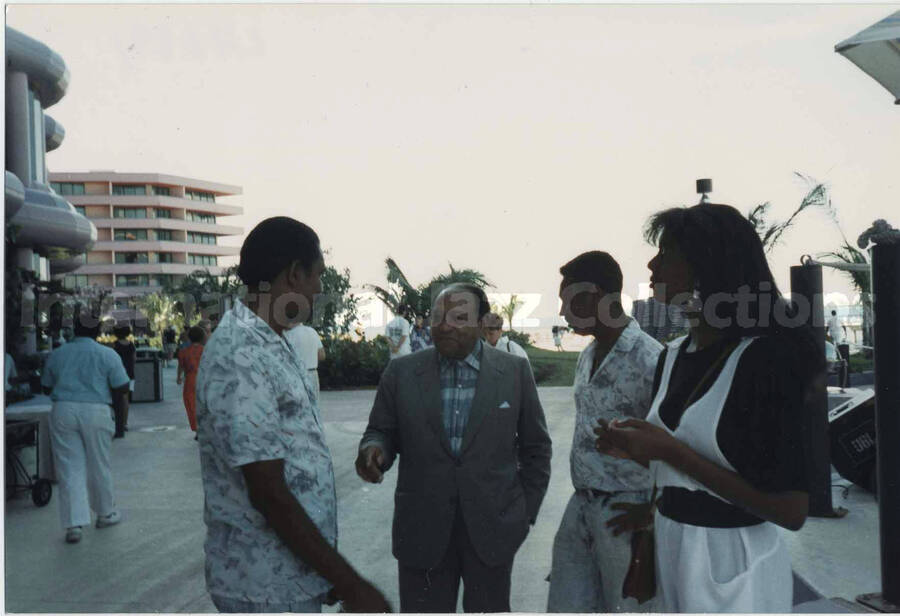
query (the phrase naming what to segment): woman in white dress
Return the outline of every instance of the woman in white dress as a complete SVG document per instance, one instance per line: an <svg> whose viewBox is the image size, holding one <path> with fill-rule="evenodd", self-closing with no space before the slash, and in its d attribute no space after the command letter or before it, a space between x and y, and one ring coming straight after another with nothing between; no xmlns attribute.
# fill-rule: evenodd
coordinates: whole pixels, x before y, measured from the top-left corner
<svg viewBox="0 0 900 616"><path fill-rule="evenodd" d="M810 328L798 325L793 311L778 291L754 227L734 207L704 204L688 208L672 208L652 216L646 231L647 240L660 248L649 264L654 299L684 307L691 327L689 335L669 343L659 359L654 386L654 400L646 421L633 419L597 427L597 449L605 454L632 459L649 466L660 495L653 521L656 542L657 590L661 612L791 612L792 580L790 559L778 527L795 531L803 525L808 511L808 491L801 420L804 402L814 380L825 371ZM633 528L649 522L649 511L636 509L627 514Z"/></svg>

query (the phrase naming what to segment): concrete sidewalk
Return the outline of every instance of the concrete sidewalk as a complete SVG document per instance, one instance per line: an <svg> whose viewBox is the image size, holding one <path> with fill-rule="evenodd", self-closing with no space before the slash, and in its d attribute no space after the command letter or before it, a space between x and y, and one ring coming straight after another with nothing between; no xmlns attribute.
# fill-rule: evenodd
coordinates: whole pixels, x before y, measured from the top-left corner
<svg viewBox="0 0 900 616"><path fill-rule="evenodd" d="M180 389L174 384L174 368L165 370L166 401L132 406L128 437L114 441L113 459L117 498L125 517L121 525L101 530L88 528L80 545L64 544L56 494L49 505L38 510L27 497L6 502L6 611L16 612L215 612L206 592L203 570L203 502L197 449L180 400ZM323 392L321 403L327 438L335 463L339 508L340 550L361 573L382 589L397 609L397 568L390 550L390 533L396 472L389 472L384 483L373 487L357 479L353 466L357 445L374 398L374 391ZM785 533L796 569L824 597L841 596L852 600L857 594L879 590L877 507L872 496L852 487L846 502L837 490L834 502L851 510L843 520L811 519L799 533ZM554 443L553 476L539 519L517 556L513 573L512 606L514 611L543 612L546 607L552 541L571 491L568 458L572 437L574 408L571 387L539 390Z"/></svg>

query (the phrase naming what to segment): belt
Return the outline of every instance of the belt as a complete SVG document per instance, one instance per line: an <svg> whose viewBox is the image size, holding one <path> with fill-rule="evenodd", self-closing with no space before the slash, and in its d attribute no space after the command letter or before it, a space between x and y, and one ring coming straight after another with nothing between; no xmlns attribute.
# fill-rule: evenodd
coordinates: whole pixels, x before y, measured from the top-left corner
<svg viewBox="0 0 900 616"><path fill-rule="evenodd" d="M736 528L752 526L762 523L763 520L732 504L715 497L704 491L675 487L664 487L657 503L657 508L660 514L677 522L695 526L715 528Z"/></svg>

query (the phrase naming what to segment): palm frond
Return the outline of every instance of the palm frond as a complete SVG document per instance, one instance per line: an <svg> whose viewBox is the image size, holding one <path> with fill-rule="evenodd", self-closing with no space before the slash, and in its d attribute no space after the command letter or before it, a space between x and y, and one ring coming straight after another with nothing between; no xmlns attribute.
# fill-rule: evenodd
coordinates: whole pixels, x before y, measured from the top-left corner
<svg viewBox="0 0 900 616"><path fill-rule="evenodd" d="M383 302L394 314L398 314L401 302L401 299L394 293L390 290L379 286L369 284L371 285L366 285L376 296L379 300Z"/></svg>
<svg viewBox="0 0 900 616"><path fill-rule="evenodd" d="M413 286L408 280L400 268L396 261L389 257L388 257L385 262L387 270L386 278L390 284L396 284L403 288L406 291L415 289Z"/></svg>
<svg viewBox="0 0 900 616"><path fill-rule="evenodd" d="M822 253L816 256L833 258L845 263L852 264L868 264L869 260L864 252L851 245L845 240L844 244L834 251ZM848 277L855 288L862 294L868 294L871 290L871 278L869 272L851 271L842 271Z"/></svg>

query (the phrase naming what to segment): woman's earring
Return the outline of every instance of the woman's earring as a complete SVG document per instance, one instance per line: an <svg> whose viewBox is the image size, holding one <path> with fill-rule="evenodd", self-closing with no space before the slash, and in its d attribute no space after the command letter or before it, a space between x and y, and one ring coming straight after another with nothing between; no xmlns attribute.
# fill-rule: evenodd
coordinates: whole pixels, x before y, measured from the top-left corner
<svg viewBox="0 0 900 616"><path fill-rule="evenodd" d="M689 303L690 310L694 312L701 312L703 304L702 298L699 287L699 283L695 282L694 287L693 294L691 299Z"/></svg>

